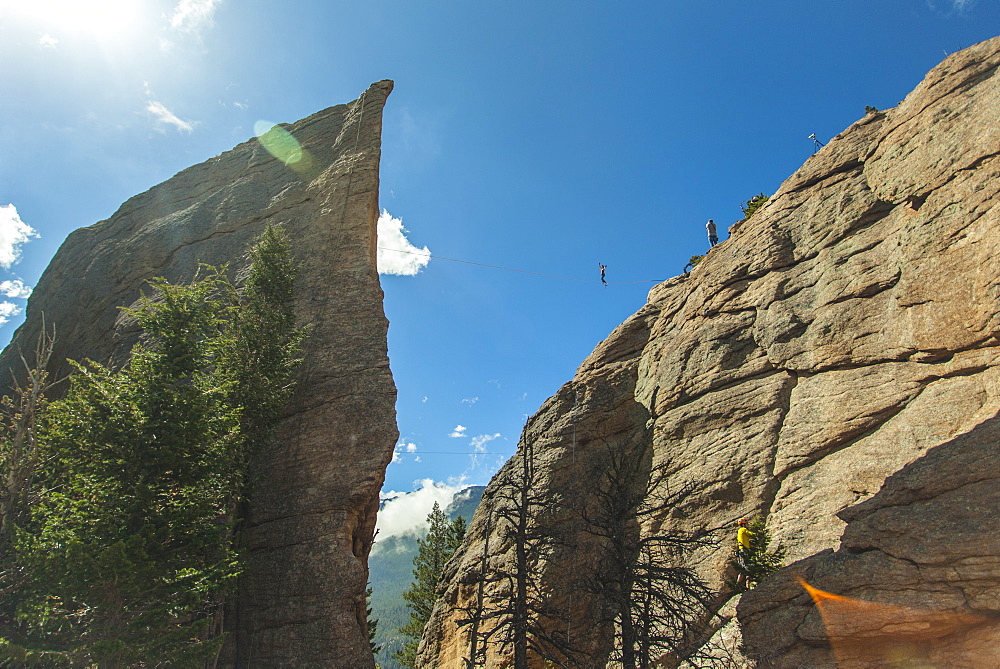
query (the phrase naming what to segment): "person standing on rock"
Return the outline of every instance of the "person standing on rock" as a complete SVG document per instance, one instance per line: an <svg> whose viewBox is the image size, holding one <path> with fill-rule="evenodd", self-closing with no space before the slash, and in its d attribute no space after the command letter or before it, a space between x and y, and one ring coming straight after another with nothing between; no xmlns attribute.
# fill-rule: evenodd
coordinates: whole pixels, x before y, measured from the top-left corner
<svg viewBox="0 0 1000 669"><path fill-rule="evenodd" d="M736 538L737 542L736 549L736 562L738 573L736 584L739 588L747 585L747 574L749 570L749 563L751 551L753 533L748 528L749 524L747 520L741 518L737 523L738 528Z"/></svg>
<svg viewBox="0 0 1000 669"><path fill-rule="evenodd" d="M599 263L599 267L601 275L601 281L604 286L608 285L606 280L605 273L607 266L604 265Z"/></svg>
<svg viewBox="0 0 1000 669"><path fill-rule="evenodd" d="M712 219L709 219L706 225L710 246L713 247L718 243L717 230L716 225Z"/></svg>

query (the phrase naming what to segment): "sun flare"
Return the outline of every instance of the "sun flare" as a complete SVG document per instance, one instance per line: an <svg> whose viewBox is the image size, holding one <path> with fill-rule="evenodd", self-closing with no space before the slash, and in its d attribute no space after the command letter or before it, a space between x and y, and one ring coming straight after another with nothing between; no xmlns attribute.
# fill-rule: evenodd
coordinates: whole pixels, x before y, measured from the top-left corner
<svg viewBox="0 0 1000 669"><path fill-rule="evenodd" d="M62 34L79 34L88 35L100 39L111 39L125 34L138 24L141 7L144 3L133 0L88 0L84 2L77 0L31 0L17 3L9 2L0 3L9 6L19 13L36 22L47 31Z"/></svg>

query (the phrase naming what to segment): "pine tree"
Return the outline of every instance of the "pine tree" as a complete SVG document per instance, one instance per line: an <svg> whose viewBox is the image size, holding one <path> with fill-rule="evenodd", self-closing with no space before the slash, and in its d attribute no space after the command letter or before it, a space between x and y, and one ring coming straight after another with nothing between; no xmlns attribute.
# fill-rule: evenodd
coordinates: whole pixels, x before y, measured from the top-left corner
<svg viewBox="0 0 1000 669"><path fill-rule="evenodd" d="M414 557L413 584L403 595L411 610L409 622L399 630L407 638L402 649L392 656L404 667L414 667L417 650L423 630L429 618L436 599L436 588L447 563L454 554L464 537L466 529L465 519L460 516L449 522L448 516L440 508L436 501L427 519L429 527L426 537L418 540L418 554Z"/></svg>
<svg viewBox="0 0 1000 669"><path fill-rule="evenodd" d="M762 192L741 204L741 208L744 216L744 220L748 219L762 206L769 200L769 197Z"/></svg>
<svg viewBox="0 0 1000 669"><path fill-rule="evenodd" d="M371 600L373 590L370 585L366 590L366 610L368 633L369 644L373 655L377 655L381 650L381 646L375 642L378 627L379 619L373 617L373 610Z"/></svg>
<svg viewBox="0 0 1000 669"><path fill-rule="evenodd" d="M14 556L28 576L17 592L17 620L24 637L0 639L0 652L17 653L19 661L41 660L46 666L67 663L76 666L200 666L213 659L223 639L219 627L222 606L240 571L236 511L244 494L250 453L266 443L288 391L302 333L290 319L290 294L296 271L281 230L268 229L250 253L252 263L242 289L235 288L222 269L207 268L189 285L173 285L160 278L149 282L153 292L130 311L144 334L124 369L112 370L91 360L77 365L65 398L51 404L40 422L39 448L47 465L39 474L38 500L15 541Z"/></svg>
<svg viewBox="0 0 1000 669"><path fill-rule="evenodd" d="M218 644L204 637L220 594L238 571L229 542L231 523L224 520L239 483L234 470L238 411L226 402L226 382L216 374L214 360L222 333L221 275L213 273L185 287L154 282L156 298L146 298L133 313L148 337L136 347L126 368L117 373L97 363L78 364L66 397L53 405L41 440L55 467L47 473L45 490L33 512L33 529L20 541L20 557L33 576L22 609L23 619L42 639L39 650L60 650L71 663L128 666L141 662L191 663L212 657Z"/></svg>
<svg viewBox="0 0 1000 669"><path fill-rule="evenodd" d="M240 413L240 465L246 470L250 458L267 444L272 429L292 391L291 377L301 361L299 353L303 339L308 335L310 327L296 328L292 301L294 285L300 269L299 263L293 258L289 238L281 226L268 225L248 251L248 265L239 290L230 285L230 332L225 341L227 349L221 359L222 371L229 379L229 401L233 406L245 408Z"/></svg>
<svg viewBox="0 0 1000 669"><path fill-rule="evenodd" d="M783 546L771 551L768 550L771 540L770 534L766 527L764 519L756 517L749 522L748 527L751 534L751 547L746 557L746 588L751 588L770 574L782 568L787 550Z"/></svg>

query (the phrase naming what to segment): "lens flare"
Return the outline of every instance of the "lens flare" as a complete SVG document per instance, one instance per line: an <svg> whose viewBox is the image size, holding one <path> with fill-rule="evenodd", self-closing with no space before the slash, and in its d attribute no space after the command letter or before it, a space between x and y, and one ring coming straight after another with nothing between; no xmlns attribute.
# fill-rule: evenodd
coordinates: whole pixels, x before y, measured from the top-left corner
<svg viewBox="0 0 1000 669"><path fill-rule="evenodd" d="M810 595L819 612L837 665L841 667L868 666L922 668L938 667L942 658L960 657L974 663L967 666L1000 666L991 663L999 659L993 645L985 645L988 658L983 656L984 645L977 639L984 635L991 637L997 634L997 621L969 613L890 605L842 596L815 588L798 576L797 581ZM991 664L977 664L984 660Z"/></svg>
<svg viewBox="0 0 1000 669"><path fill-rule="evenodd" d="M313 162L311 155L289 131L279 125L263 120L258 120L254 126L254 132L261 145L274 157L303 176L310 172Z"/></svg>
<svg viewBox="0 0 1000 669"><path fill-rule="evenodd" d="M276 158L288 165L293 165L301 161L303 156L303 150L299 142L287 130L276 124L261 120L256 122L254 128L255 134L262 145Z"/></svg>

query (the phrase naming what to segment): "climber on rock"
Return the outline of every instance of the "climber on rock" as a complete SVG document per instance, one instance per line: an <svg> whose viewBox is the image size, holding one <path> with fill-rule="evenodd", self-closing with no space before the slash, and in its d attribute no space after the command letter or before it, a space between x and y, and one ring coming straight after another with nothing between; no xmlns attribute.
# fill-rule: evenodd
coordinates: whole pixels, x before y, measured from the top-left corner
<svg viewBox="0 0 1000 669"><path fill-rule="evenodd" d="M751 551L753 533L748 528L749 522L745 519L741 518L737 523L736 547L735 552L737 569L738 573L736 585L741 588L747 586L747 576L749 569L749 563Z"/></svg>

